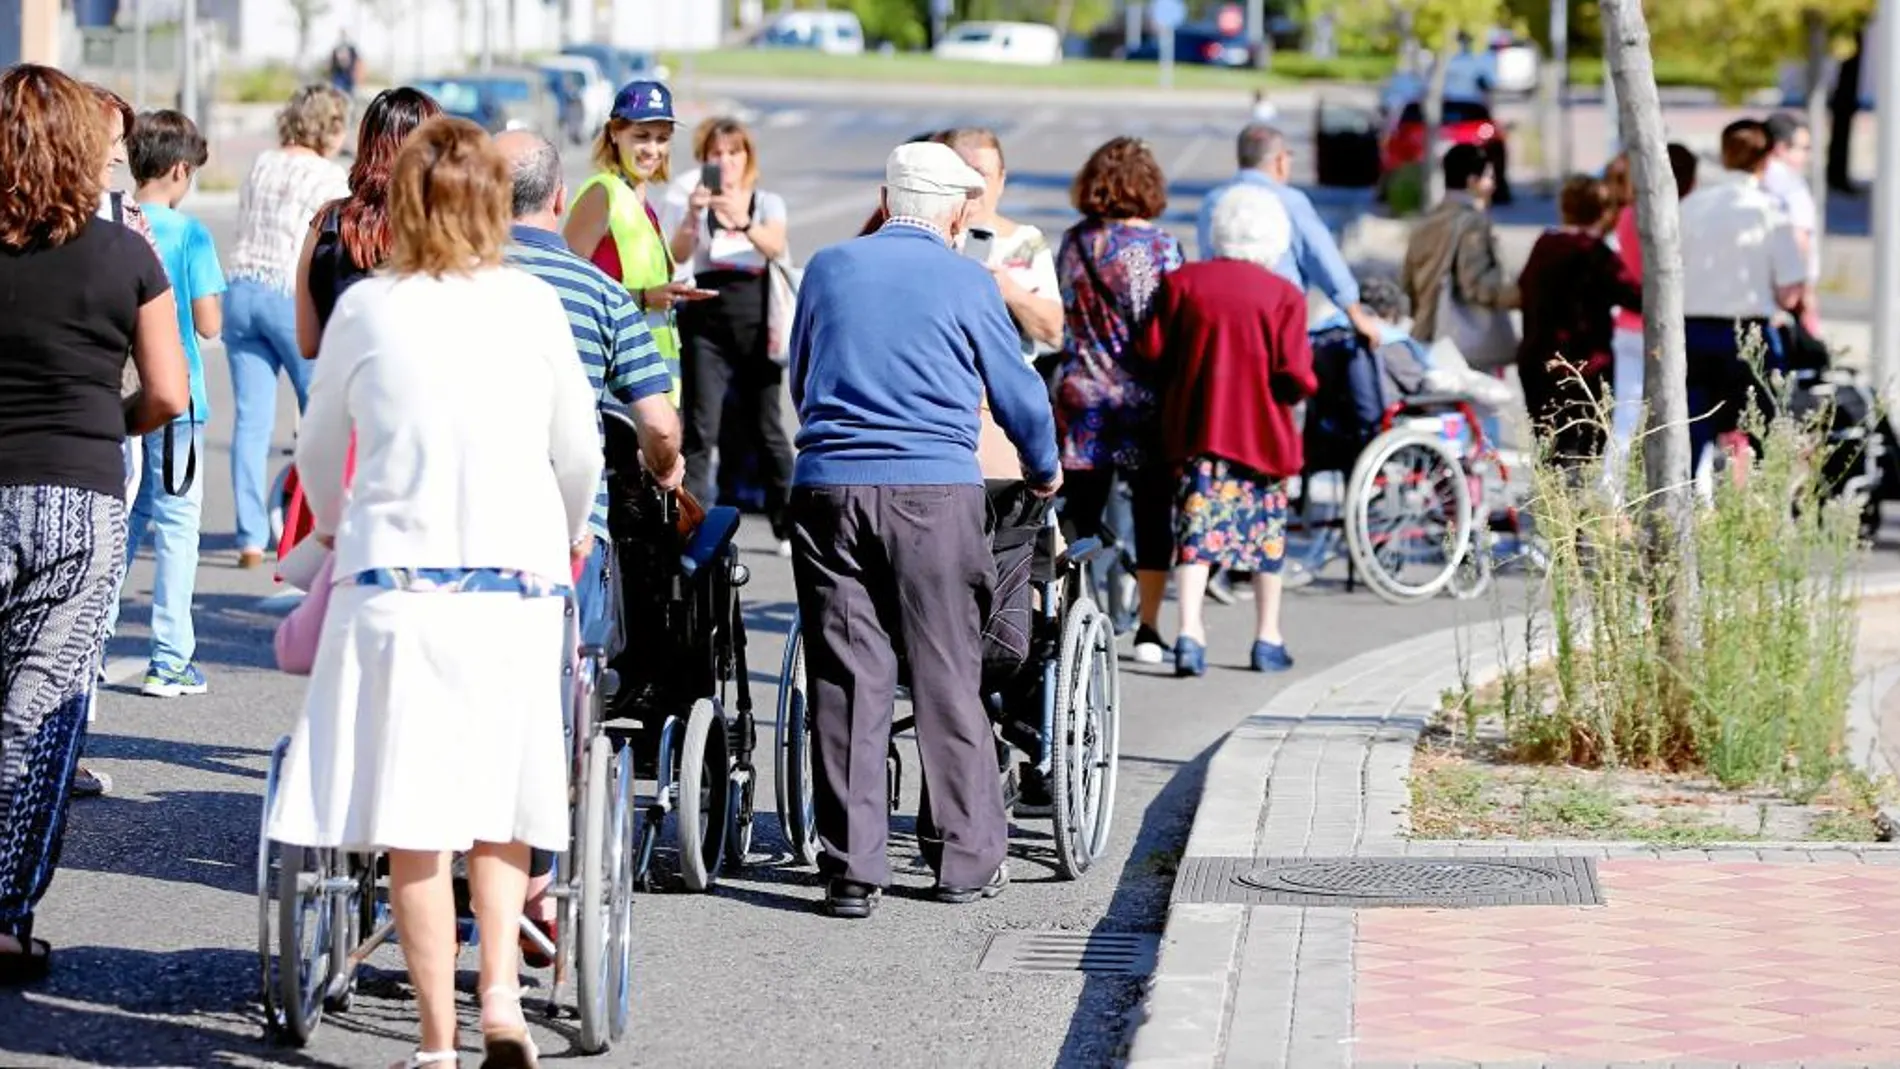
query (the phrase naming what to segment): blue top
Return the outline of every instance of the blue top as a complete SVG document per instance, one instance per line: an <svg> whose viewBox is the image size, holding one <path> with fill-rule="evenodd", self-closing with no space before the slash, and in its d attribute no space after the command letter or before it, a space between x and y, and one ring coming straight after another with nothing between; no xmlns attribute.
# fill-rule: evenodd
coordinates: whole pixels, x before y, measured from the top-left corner
<svg viewBox="0 0 1900 1069"><path fill-rule="evenodd" d="M794 480L796 485L934 485L983 483L976 456L980 406L987 392L994 419L1020 453L1028 480L1049 483L1057 476L1055 425L1045 384L1022 356L1019 335L988 269L950 249L936 232L898 219L874 234L822 249L810 259L803 277L791 339L790 386L800 419Z"/></svg>
<svg viewBox="0 0 1900 1069"><path fill-rule="evenodd" d="M190 394L197 423L206 422L210 416L200 346L192 304L194 300L223 294L227 288L214 241L207 228L197 219L162 204L150 203L139 205L151 229L174 293L180 334L189 365ZM192 420L194 412L187 412L178 421Z"/></svg>
<svg viewBox="0 0 1900 1069"><path fill-rule="evenodd" d="M1212 190L1204 197L1197 221L1198 252L1201 259L1213 258L1211 227L1213 211L1220 197L1229 189L1242 184L1263 186L1278 195L1291 223L1289 248L1272 270L1304 292L1316 287L1342 311L1360 300L1359 287L1332 234L1305 192L1278 182L1254 169L1241 170L1235 179Z"/></svg>
<svg viewBox="0 0 1900 1069"><path fill-rule="evenodd" d="M511 230L512 242L505 254L506 261L552 285L561 298L582 364L603 406L618 402L629 405L648 397L669 393L672 380L643 316L626 289L588 261L572 253L558 233L516 224ZM594 503L590 525L596 536L607 538L608 499L604 477ZM604 448L604 431L596 420Z"/></svg>

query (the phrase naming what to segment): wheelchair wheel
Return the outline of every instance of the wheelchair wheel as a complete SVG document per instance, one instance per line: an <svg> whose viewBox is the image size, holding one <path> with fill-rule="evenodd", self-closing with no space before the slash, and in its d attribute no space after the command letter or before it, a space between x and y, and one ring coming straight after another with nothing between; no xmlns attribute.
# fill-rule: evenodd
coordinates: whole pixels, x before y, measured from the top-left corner
<svg viewBox="0 0 1900 1069"><path fill-rule="evenodd" d="M1051 754L1050 782L1058 872L1066 879L1078 879L1107 849L1112 824L1119 746L1119 678L1113 628L1089 600L1080 598L1070 609L1064 630L1056 683L1056 731L1049 743Z"/></svg>
<svg viewBox="0 0 1900 1069"><path fill-rule="evenodd" d="M590 741L586 757L579 849L577 923L578 958L577 995L581 1028L580 1046L586 1054L602 1053L624 1035L630 1013L632 854L631 845L632 757L624 747L617 754L611 740L602 734Z"/></svg>
<svg viewBox="0 0 1900 1069"><path fill-rule="evenodd" d="M680 749L675 831L683 881L689 891L702 892L713 888L722 863L727 820L726 811L730 799L728 745L725 717L715 701L702 698L693 705Z"/></svg>
<svg viewBox="0 0 1900 1069"><path fill-rule="evenodd" d="M1472 541L1473 514L1468 479L1461 460L1441 437L1421 429L1399 427L1376 438L1358 459L1348 484L1345 506L1345 540L1357 571L1380 597L1397 604L1415 603L1434 596L1450 584Z"/></svg>
<svg viewBox="0 0 1900 1069"><path fill-rule="evenodd" d="M260 995L267 1021L275 1028L282 1023L278 1001L279 984L276 977L277 960L274 928L277 876L277 867L283 864L282 851L268 836L268 822L284 757L290 740L286 737L277 742L270 753L260 817L255 880L258 914L258 940Z"/></svg>
<svg viewBox="0 0 1900 1069"><path fill-rule="evenodd" d="M320 1025L329 989L344 958L354 948L343 945L356 895L331 893L325 886L334 878L344 875L347 862L338 850L281 845L277 879L277 973L280 1023L287 1038L296 1046L305 1046Z"/></svg>
<svg viewBox="0 0 1900 1069"><path fill-rule="evenodd" d="M812 767L812 739L803 639L796 614L788 638L780 685L777 722L775 786L781 831L792 858L806 866L815 868L818 852Z"/></svg>

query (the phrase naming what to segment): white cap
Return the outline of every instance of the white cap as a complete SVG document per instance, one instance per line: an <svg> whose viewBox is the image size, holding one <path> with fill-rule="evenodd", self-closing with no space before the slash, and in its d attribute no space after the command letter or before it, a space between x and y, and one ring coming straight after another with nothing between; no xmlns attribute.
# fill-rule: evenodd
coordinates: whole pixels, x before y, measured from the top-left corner
<svg viewBox="0 0 1900 1069"><path fill-rule="evenodd" d="M894 149L887 160L885 186L890 189L919 193L973 195L984 191L985 179L948 146L934 142L905 143Z"/></svg>

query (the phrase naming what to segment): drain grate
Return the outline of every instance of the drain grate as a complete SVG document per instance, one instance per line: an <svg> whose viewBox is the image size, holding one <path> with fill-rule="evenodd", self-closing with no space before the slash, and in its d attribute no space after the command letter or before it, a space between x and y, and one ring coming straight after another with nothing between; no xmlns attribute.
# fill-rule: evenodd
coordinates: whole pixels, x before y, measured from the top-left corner
<svg viewBox="0 0 1900 1069"><path fill-rule="evenodd" d="M1481 907L1515 905L1603 905L1592 858L1376 858L1275 859L1190 857L1183 860L1174 895L1176 902L1364 908L1373 907Z"/></svg>
<svg viewBox="0 0 1900 1069"><path fill-rule="evenodd" d="M1160 935L1149 933L1010 930L997 933L991 939L979 963L979 971L1042 973L1079 972L1100 975L1147 976L1153 971Z"/></svg>

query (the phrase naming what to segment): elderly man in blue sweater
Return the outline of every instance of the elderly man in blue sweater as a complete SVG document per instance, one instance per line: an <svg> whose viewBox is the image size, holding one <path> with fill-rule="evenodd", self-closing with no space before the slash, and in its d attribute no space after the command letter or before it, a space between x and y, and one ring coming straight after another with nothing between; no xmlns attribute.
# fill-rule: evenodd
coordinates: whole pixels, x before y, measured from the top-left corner
<svg viewBox="0 0 1900 1069"><path fill-rule="evenodd" d="M790 386L800 419L792 503L794 569L805 639L815 742L814 782L821 871L828 877L827 910L838 917L868 917L889 880L885 765L901 648L908 662L919 752L943 849L935 894L942 902L965 903L993 897L1005 887L1006 816L993 738L980 698L981 640L995 574L986 527L986 496L975 453L983 398L1017 451L1033 491L1053 496L1061 482L1051 409L1044 384L1022 357L1018 334L989 270L955 250L985 180L945 145L921 143L899 146L888 159L882 200L890 221L868 236L821 250L807 264L792 334Z"/></svg>

